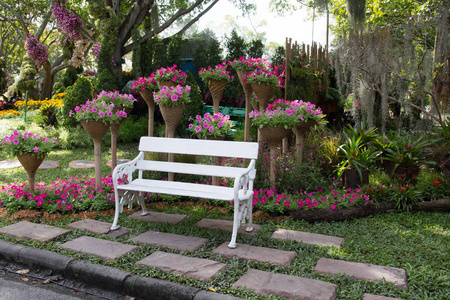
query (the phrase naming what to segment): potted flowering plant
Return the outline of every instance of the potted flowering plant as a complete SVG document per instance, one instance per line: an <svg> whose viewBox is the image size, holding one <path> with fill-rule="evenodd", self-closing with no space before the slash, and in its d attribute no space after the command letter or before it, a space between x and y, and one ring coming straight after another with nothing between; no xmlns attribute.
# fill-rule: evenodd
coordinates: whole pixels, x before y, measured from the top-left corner
<svg viewBox="0 0 450 300"><path fill-rule="evenodd" d="M153 97L153 92L159 89L156 80L154 77L154 72L148 77L140 77L136 80L133 81L132 91L139 92L142 97L146 103L148 107L148 113L149 117L148 124L148 136L153 136L154 112L155 103Z"/></svg>
<svg viewBox="0 0 450 300"><path fill-rule="evenodd" d="M195 135L200 138L205 138L203 139L212 138L219 138L224 137L227 135L234 125L230 119L230 115L224 115L220 112L212 115L209 113L207 113L202 116L198 115L194 118L190 117L190 120L194 120L189 126L190 131Z"/></svg>
<svg viewBox="0 0 450 300"><path fill-rule="evenodd" d="M103 94L101 99L99 94L96 98L86 101L85 105L76 106L74 110L76 112L70 111L69 116L71 117L73 116L76 120L81 122L98 121L103 123L109 127L110 123L117 123L122 119L127 117L127 113L121 110L117 110L114 114L114 109L116 108L115 103L108 102L113 100ZM121 98L118 102L126 103L125 99Z"/></svg>
<svg viewBox="0 0 450 300"><path fill-rule="evenodd" d="M57 145L57 140L53 139L51 140L44 136L25 131L26 132L20 132L16 130L10 135L3 138L1 142L1 147L5 152L18 157L18 159L28 174L29 186L30 192L34 193L35 174L48 152L52 150Z"/></svg>
<svg viewBox="0 0 450 300"><path fill-rule="evenodd" d="M244 83L247 83L261 85L268 85L275 89L279 87L279 82L277 74L277 71L270 68L266 69L256 69L253 71L244 76Z"/></svg>
<svg viewBox="0 0 450 300"><path fill-rule="evenodd" d="M210 67L206 68L201 68L200 72L199 70L199 75L202 80L207 83L212 80L223 81L227 81L227 82L231 81L234 76L230 75L230 72L226 70L226 66L224 61L224 63L216 65L215 68Z"/></svg>
<svg viewBox="0 0 450 300"><path fill-rule="evenodd" d="M239 70L248 71L252 71L256 69L264 69L270 66L269 62L267 62L267 60L260 58L249 58L245 59L244 57L240 57L239 59L236 59L232 61L229 61L229 65L231 65L234 69Z"/></svg>
<svg viewBox="0 0 450 300"><path fill-rule="evenodd" d="M153 92L154 91L158 89L157 83L155 77L154 79L154 74L153 72L150 76L146 77L140 77L136 80L133 80L132 90L136 92L147 91Z"/></svg>
<svg viewBox="0 0 450 300"><path fill-rule="evenodd" d="M171 67L161 68L157 70L153 73L153 76L157 82L160 89L162 89L163 86L167 85L174 86L180 84L180 85L184 85L187 77L186 73L178 69L176 64L175 64Z"/></svg>

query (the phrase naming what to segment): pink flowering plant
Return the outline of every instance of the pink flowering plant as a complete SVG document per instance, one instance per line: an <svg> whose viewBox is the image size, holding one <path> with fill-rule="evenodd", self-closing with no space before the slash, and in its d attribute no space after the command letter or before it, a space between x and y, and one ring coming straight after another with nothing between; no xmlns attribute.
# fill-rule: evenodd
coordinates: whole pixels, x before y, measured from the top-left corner
<svg viewBox="0 0 450 300"><path fill-rule="evenodd" d="M189 85L184 86L178 85L175 87L171 87L165 86L159 91L153 92L155 102L159 105L163 104L164 105L173 106L185 104L190 102L189 94L191 89Z"/></svg>
<svg viewBox="0 0 450 300"><path fill-rule="evenodd" d="M74 118L78 121L101 121L106 124L111 123L116 123L120 120L127 117L127 113L122 110L118 110L119 108L128 107L132 107L134 101L136 101L132 95L120 94L117 92L108 92L102 91L96 98L89 100L83 105L74 107L75 114L71 109L69 116Z"/></svg>
<svg viewBox="0 0 450 300"><path fill-rule="evenodd" d="M161 68L157 70L153 73L153 76L157 82L170 81L171 81L177 84L184 85L187 77L186 73L178 69L176 64L175 64L171 67Z"/></svg>
<svg viewBox="0 0 450 300"><path fill-rule="evenodd" d="M225 137L230 131L234 125L230 119L230 115L224 115L220 112L215 114L206 113L202 116L198 114L195 118L191 117L189 119L194 121L189 125L189 130L196 136L200 138L217 137Z"/></svg>
<svg viewBox="0 0 450 300"><path fill-rule="evenodd" d="M158 90L158 87L153 73L148 77L140 77L136 80L133 81L132 90L136 92L145 91L145 90L153 92L154 91Z"/></svg>
<svg viewBox="0 0 450 300"><path fill-rule="evenodd" d="M1 141L1 148L4 152L9 154L13 156L21 155L27 153L34 154L38 158L43 158L58 144L56 139L48 139L47 137L37 134L25 131L26 132L20 132L16 130L10 135L4 137Z"/></svg>
<svg viewBox="0 0 450 300"><path fill-rule="evenodd" d="M247 84L247 83L252 84L266 84L271 86L275 89L279 87L279 79L277 75L277 71L272 69L256 69L250 73L246 75L244 75L244 83Z"/></svg>
<svg viewBox="0 0 450 300"><path fill-rule="evenodd" d="M229 65L231 65L234 69L239 70L248 71L252 71L256 69L264 69L269 68L270 64L267 60L260 58L247 58L241 57L238 59L236 59L232 61L229 61Z"/></svg>
<svg viewBox="0 0 450 300"><path fill-rule="evenodd" d="M267 109L263 112L256 110L251 111L249 115L252 125L262 128L264 126L283 127L287 129L291 129L300 122L310 120L321 121L324 117L320 108L316 108L314 104L300 100L289 101L281 99L276 99L273 103L268 105Z"/></svg>
<svg viewBox="0 0 450 300"><path fill-rule="evenodd" d="M227 69L226 62L221 63L223 64L219 64L215 66L215 68L210 67L206 68L201 68L200 72L199 70L199 75L202 80L206 83L207 83L211 80L225 80L229 82L230 81L234 78Z"/></svg>

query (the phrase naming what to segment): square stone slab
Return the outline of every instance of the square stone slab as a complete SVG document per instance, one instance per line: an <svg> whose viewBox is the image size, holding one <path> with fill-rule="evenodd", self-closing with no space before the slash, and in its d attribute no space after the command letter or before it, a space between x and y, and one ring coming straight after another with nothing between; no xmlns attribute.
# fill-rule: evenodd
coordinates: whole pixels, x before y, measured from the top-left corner
<svg viewBox="0 0 450 300"><path fill-rule="evenodd" d="M193 252L201 248L204 244L208 242L208 239L167 233L158 232L150 230L128 240L131 241L153 245L157 245L165 247L171 249L182 251L188 251Z"/></svg>
<svg viewBox="0 0 450 300"><path fill-rule="evenodd" d="M61 236L68 234L70 230L63 229L56 227L43 224L32 223L27 221L22 221L17 223L0 228L0 234L4 234L18 238L21 238L40 242L42 243L52 241Z"/></svg>
<svg viewBox="0 0 450 300"><path fill-rule="evenodd" d="M168 214L160 212L156 212L148 211L148 215L142 216L140 211L138 211L129 216L131 218L148 222L166 223L173 224L177 224L182 221L186 220L189 217L185 215L172 214Z"/></svg>
<svg viewBox="0 0 450 300"><path fill-rule="evenodd" d="M138 246L129 245L117 242L110 241L86 236L82 236L78 238L67 242L59 246L65 249L86 254L93 255L105 260L114 260L128 253L139 249Z"/></svg>
<svg viewBox="0 0 450 300"><path fill-rule="evenodd" d="M225 242L217 248L213 250L214 255L215 254L221 255L227 258L231 258L235 257L243 259L252 260L260 262L266 262L274 264L283 265L287 265L291 263L294 259L296 257L297 253L293 251L286 251L269 248L252 246L245 244L237 244L237 247L234 249L227 248L228 242Z"/></svg>
<svg viewBox="0 0 450 300"><path fill-rule="evenodd" d="M112 238L116 238L126 234L133 230L130 228L124 227L122 226L115 230L110 230L107 235Z"/></svg>
<svg viewBox="0 0 450 300"><path fill-rule="evenodd" d="M401 300L403 299L388 297L383 296L368 294L367 293L363 295L363 300Z"/></svg>
<svg viewBox="0 0 450 300"><path fill-rule="evenodd" d="M99 221L91 219L82 219L84 220L77 221L68 225L68 227L76 229L86 230L92 233L97 234L107 234L110 230L111 224L109 223Z"/></svg>
<svg viewBox="0 0 450 300"><path fill-rule="evenodd" d="M210 229L217 229L232 232L233 228L233 221L228 220L208 219L205 218L196 223L197 226ZM257 233L255 232L261 229L261 226L257 224L253 224L253 231L249 232L245 231L247 227L246 224L242 224L238 229L238 233L242 234L246 234L254 236Z"/></svg>
<svg viewBox="0 0 450 300"><path fill-rule="evenodd" d="M240 288L244 287L253 291L257 294L267 296L271 294L284 297L288 299L327 300L331 300L336 298L336 293L337 285L322 281L289 275L279 274L251 269L249 269L246 274L239 279L233 286L233 288Z"/></svg>
<svg viewBox="0 0 450 300"><path fill-rule="evenodd" d="M13 168L17 168L22 166L20 162L17 160L8 160L6 161L0 161L0 169L6 169Z"/></svg>
<svg viewBox="0 0 450 300"><path fill-rule="evenodd" d="M308 244L316 245L321 246L332 246L340 248L344 240L344 238L325 235L298 231L282 229L277 229L270 238L292 240Z"/></svg>
<svg viewBox="0 0 450 300"><path fill-rule="evenodd" d="M167 253L161 251L157 251L135 264L153 267L165 271L202 280L209 281L221 271L227 268L227 264L220 263L212 260L189 257L175 254Z"/></svg>
<svg viewBox="0 0 450 300"><path fill-rule="evenodd" d="M407 289L406 271L403 269L391 267L375 265L363 263L358 263L324 258L320 258L315 267L315 271L322 274L338 274L343 273L352 277L357 280L378 281L384 279L388 282L393 282L397 288Z"/></svg>

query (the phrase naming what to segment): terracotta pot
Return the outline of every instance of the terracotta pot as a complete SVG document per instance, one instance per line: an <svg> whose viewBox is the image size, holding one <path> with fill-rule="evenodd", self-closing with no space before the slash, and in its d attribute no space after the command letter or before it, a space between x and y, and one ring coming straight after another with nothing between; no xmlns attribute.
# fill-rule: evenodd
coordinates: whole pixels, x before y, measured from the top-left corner
<svg viewBox="0 0 450 300"><path fill-rule="evenodd" d="M218 113L219 111L219 106L222 96L222 95L227 83L227 80L211 80L208 82L208 86L212 96L213 100L214 113Z"/></svg>
<svg viewBox="0 0 450 300"><path fill-rule="evenodd" d="M30 192L34 194L35 178L35 174L37 170L42 163L44 159L44 157L40 158L37 158L37 156L31 153L23 153L25 154L17 155L19 161L22 165L26 171L28 175L29 187Z"/></svg>
<svg viewBox="0 0 450 300"><path fill-rule="evenodd" d="M360 185L369 183L369 171L367 170L361 170L362 175L362 179L361 179L357 170L355 169L347 169L342 173L343 183L344 187L347 188L355 189Z"/></svg>
<svg viewBox="0 0 450 300"><path fill-rule="evenodd" d="M172 87L176 87L177 85L178 84L172 81L160 81L162 82L157 82L157 85L160 90L164 87L162 86L168 86L169 88Z"/></svg>
<svg viewBox="0 0 450 300"><path fill-rule="evenodd" d="M143 91L139 91L142 97L146 103L148 107L149 120L148 121L148 136L153 136L154 126L154 113L155 103L153 93L147 90Z"/></svg>

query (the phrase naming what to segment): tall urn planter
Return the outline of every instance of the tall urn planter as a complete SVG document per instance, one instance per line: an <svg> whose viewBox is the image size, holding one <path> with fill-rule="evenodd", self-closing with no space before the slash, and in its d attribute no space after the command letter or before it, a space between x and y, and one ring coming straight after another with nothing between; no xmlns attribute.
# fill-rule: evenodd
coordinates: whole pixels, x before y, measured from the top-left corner
<svg viewBox="0 0 450 300"><path fill-rule="evenodd" d="M214 80L212 79L208 81L208 86L211 93L211 95L213 99L213 110L214 114L219 112L219 107L220 103L223 93L224 90L228 81L226 80Z"/></svg>
<svg viewBox="0 0 450 300"><path fill-rule="evenodd" d="M148 136L153 136L154 128L154 113L155 103L154 99L153 94L152 92L148 90L143 90L145 91L140 91L140 94L146 103L148 107L148 119L149 117L148 124Z"/></svg>
<svg viewBox="0 0 450 300"><path fill-rule="evenodd" d="M240 82L244 90L245 98L245 109L246 113L245 118L245 124L244 141L249 141L250 131L250 120L248 115L251 109L251 105L252 89L250 84L244 82L244 76L251 72L243 70L242 70L237 69L236 71Z"/></svg>
<svg viewBox="0 0 450 300"><path fill-rule="evenodd" d="M42 163L44 159L44 157L39 158L35 155L31 153L23 153L25 154L21 154L17 155L19 161L22 165L28 174L29 190L33 194L35 190L35 175L37 170Z"/></svg>
<svg viewBox="0 0 450 300"><path fill-rule="evenodd" d="M282 127L265 126L261 128L261 133L264 139L267 143L269 147L270 151L270 184L271 188L275 188L276 177L275 170L276 166L276 162L275 158L277 154L277 148L280 144L283 138L285 138L289 133L291 131Z"/></svg>
<svg viewBox="0 0 450 300"><path fill-rule="evenodd" d="M304 136L307 130L316 123L315 121L311 120L310 120L306 122L300 122L293 128L296 138L296 150L297 160L300 164L302 161L303 152L304 146Z"/></svg>
<svg viewBox="0 0 450 300"><path fill-rule="evenodd" d="M275 89L270 85L266 83L256 84L258 83L252 83L251 86L252 89L258 99L258 107L254 108L260 111L260 112L265 111L268 105L269 101L273 96L275 92ZM258 129L258 141L260 149L262 149L262 144L261 131L262 130Z"/></svg>
<svg viewBox="0 0 450 300"><path fill-rule="evenodd" d="M166 125L165 136L170 138L174 138L175 134L175 130L177 125L180 120L185 108L185 104L172 106L160 104L160 110ZM168 161L173 162L174 157L173 153L168 153ZM169 173L168 178L169 181L173 181L174 177L174 173Z"/></svg>
<svg viewBox="0 0 450 300"><path fill-rule="evenodd" d="M95 170L95 174L96 188L99 188L101 185L101 177L102 173L101 168L101 142L103 137L109 129L110 125L106 124L101 121L90 121L80 120L81 124L83 127L93 140L94 146Z"/></svg>
<svg viewBox="0 0 450 300"><path fill-rule="evenodd" d="M172 81L158 81L157 83L158 87L160 90L165 86L170 87L168 88L172 87L176 87L177 85L178 84Z"/></svg>

